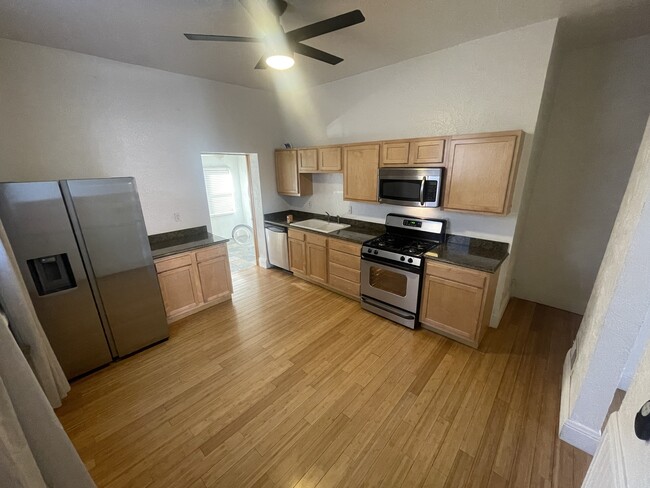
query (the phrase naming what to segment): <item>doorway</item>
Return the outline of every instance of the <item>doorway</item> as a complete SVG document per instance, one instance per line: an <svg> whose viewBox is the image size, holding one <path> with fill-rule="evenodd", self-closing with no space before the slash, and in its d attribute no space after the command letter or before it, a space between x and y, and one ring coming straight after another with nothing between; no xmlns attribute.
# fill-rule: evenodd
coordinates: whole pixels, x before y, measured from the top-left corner
<svg viewBox="0 0 650 488"><path fill-rule="evenodd" d="M257 258L256 241L254 227L254 211L251 192L249 159L246 154L208 153L201 155L202 165L210 218L212 233L230 239L227 245L229 254L231 273L235 274L249 268L256 266Z"/></svg>

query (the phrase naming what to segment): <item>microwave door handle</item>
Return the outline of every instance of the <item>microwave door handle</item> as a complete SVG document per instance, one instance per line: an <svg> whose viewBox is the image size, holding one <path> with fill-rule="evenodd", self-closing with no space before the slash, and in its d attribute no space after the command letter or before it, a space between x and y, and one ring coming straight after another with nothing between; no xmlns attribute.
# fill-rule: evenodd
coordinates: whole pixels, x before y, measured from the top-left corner
<svg viewBox="0 0 650 488"><path fill-rule="evenodd" d="M424 201L424 194L426 179L426 177L423 177L421 183L419 195L421 205L424 206L425 202Z"/></svg>

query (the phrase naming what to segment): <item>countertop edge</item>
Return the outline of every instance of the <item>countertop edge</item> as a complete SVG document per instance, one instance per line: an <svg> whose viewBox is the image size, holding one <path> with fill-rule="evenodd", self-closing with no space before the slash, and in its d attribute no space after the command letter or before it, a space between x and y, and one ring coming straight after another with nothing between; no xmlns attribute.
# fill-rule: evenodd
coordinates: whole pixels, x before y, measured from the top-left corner
<svg viewBox="0 0 650 488"><path fill-rule="evenodd" d="M182 245L181 249L173 249L165 250L168 248L162 248L156 251L152 251L152 256L154 260L160 259L166 257L191 251L197 249L218 245L226 243L231 240L227 238L221 238L212 242L205 242L201 243L197 242L191 243L187 243L187 245ZM173 246L176 247L181 247L179 246Z"/></svg>

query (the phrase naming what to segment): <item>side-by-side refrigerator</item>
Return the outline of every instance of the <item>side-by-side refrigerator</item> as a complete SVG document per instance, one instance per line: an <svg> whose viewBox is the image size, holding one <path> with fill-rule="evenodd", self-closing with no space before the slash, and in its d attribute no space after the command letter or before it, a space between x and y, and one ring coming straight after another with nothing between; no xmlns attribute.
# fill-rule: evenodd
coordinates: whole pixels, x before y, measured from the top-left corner
<svg viewBox="0 0 650 488"><path fill-rule="evenodd" d="M73 378L167 338L168 326L134 178L116 178L14 183L0 183L0 216L38 316L52 347L68 378Z"/></svg>

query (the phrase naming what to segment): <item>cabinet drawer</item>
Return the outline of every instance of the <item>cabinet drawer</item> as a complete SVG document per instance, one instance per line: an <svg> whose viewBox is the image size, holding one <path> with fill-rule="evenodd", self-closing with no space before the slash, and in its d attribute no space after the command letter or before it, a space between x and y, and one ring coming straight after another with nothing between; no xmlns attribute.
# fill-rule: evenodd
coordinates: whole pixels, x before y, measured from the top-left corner
<svg viewBox="0 0 650 488"><path fill-rule="evenodd" d="M320 246L327 247L327 237L321 235L310 233L306 233L306 242L312 244Z"/></svg>
<svg viewBox="0 0 650 488"><path fill-rule="evenodd" d="M213 246L203 250L196 251L196 256L197 262L201 262L218 257L227 255L227 250L225 245L216 245L218 246Z"/></svg>
<svg viewBox="0 0 650 488"><path fill-rule="evenodd" d="M360 271L336 264L337 263L329 262L329 269L330 277L335 276L345 279L354 283L360 283Z"/></svg>
<svg viewBox="0 0 650 488"><path fill-rule="evenodd" d="M289 230L288 228L288 237L294 239L302 241L306 240L305 239L305 233L301 231L295 230L290 228Z"/></svg>
<svg viewBox="0 0 650 488"><path fill-rule="evenodd" d="M354 243L341 240L342 239L329 238L329 250L336 250L345 253L351 254L356 256L360 256L361 252L361 245Z"/></svg>
<svg viewBox="0 0 650 488"><path fill-rule="evenodd" d="M190 254L183 254L177 256L165 258L159 261L155 261L155 266L158 273L160 273L185 266L190 266L192 262Z"/></svg>
<svg viewBox="0 0 650 488"><path fill-rule="evenodd" d="M426 274L461 283L480 288L484 287L486 280L486 274L482 272L458 267L428 260L427 259L426 268Z"/></svg>
<svg viewBox="0 0 650 488"><path fill-rule="evenodd" d="M357 297L360 296L360 285L358 284L337 276L329 276L329 286L349 295Z"/></svg>
<svg viewBox="0 0 650 488"><path fill-rule="evenodd" d="M360 270L360 257L338 251L334 249L330 248L329 255L329 259L330 263L334 263L354 270Z"/></svg>

